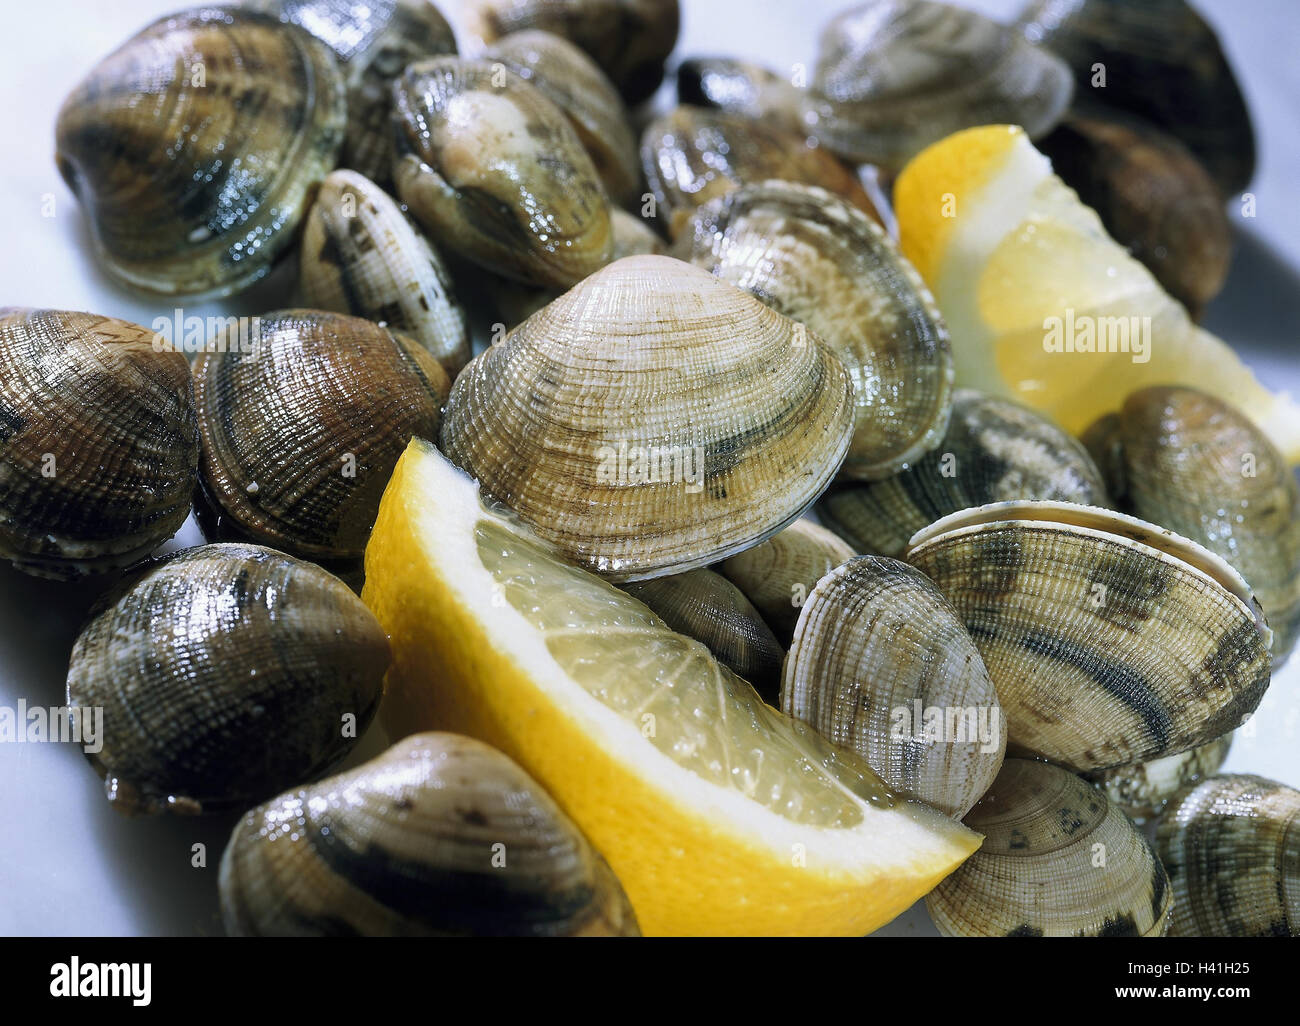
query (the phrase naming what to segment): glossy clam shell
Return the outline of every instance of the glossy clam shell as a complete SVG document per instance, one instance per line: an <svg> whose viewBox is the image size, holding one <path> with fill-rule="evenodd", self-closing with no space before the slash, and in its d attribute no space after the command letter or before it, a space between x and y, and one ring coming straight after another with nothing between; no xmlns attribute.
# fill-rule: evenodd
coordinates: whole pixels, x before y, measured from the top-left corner
<svg viewBox="0 0 1300 1026"><path fill-rule="evenodd" d="M762 66L752 62L728 57L711 56L685 59L677 68L677 92L679 103L701 107L712 107L771 123L796 134L805 134L808 127L802 120L802 106L806 93L789 80Z"/></svg>
<svg viewBox="0 0 1300 1026"><path fill-rule="evenodd" d="M447 57L410 65L393 86L398 156L393 175L399 196L435 242L498 274L541 286L569 287L607 262L611 245L608 202L595 168L566 116L542 92L499 63Z"/></svg>
<svg viewBox="0 0 1300 1026"><path fill-rule="evenodd" d="M342 76L330 52L308 34L264 14L232 7L199 7L157 20L100 63L63 103L56 127L57 161L61 174L86 210L99 256L110 272L131 285L157 293L225 296L264 276L293 239L313 187L334 167L343 139L346 105Z"/></svg>
<svg viewBox="0 0 1300 1026"><path fill-rule="evenodd" d="M963 817L991 785L1003 760L1007 740L996 692L971 637L951 607L928 579L909 565L874 555L853 557L820 580L803 606L784 668L781 689L781 711L813 726L824 738L860 753L892 791L918 799L953 817Z"/></svg>
<svg viewBox="0 0 1300 1026"><path fill-rule="evenodd" d="M1156 847L1172 881L1175 903L1170 936L1250 937L1300 935L1300 790L1255 775L1231 774L1207 778L1173 799L1161 819L1156 834Z"/></svg>
<svg viewBox="0 0 1300 1026"><path fill-rule="evenodd" d="M1234 730L1256 707L1270 681L1269 633L1241 577L1210 551L1156 526L1106 510L1057 502L996 503L947 517L912 538L907 559L933 580L971 632L995 685L1008 722L1008 753L1043 758L1081 772L1179 753Z"/></svg>
<svg viewBox="0 0 1300 1026"><path fill-rule="evenodd" d="M788 182L772 181L742 186L698 208L678 238L674 253L739 287L821 336L847 366L854 384L855 423L853 440L840 477L873 480L895 473L934 447L947 429L954 371L947 329L927 286L882 229L858 209L824 190Z"/></svg>
<svg viewBox="0 0 1300 1026"><path fill-rule="evenodd" d="M824 145L852 160L896 170L927 145L964 128L987 124L1020 124L1032 138L1050 130L1068 108L1073 90L1070 71L1058 57L1032 46L1010 28L963 7L924 0L874 0L841 13L828 24L821 35L815 73L807 123Z"/></svg>
<svg viewBox="0 0 1300 1026"><path fill-rule="evenodd" d="M368 763L308 787L284 793L248 813L234 829L220 864L221 910L227 934L239 936L627 936L639 933L631 906L607 864L539 785L504 754L480 742L451 733L423 733L408 737Z"/></svg>
<svg viewBox="0 0 1300 1026"><path fill-rule="evenodd" d="M469 323L452 286L451 275L442 257L408 219L399 206L373 182L353 171L339 169L325 178L305 221L299 265L300 294L306 306L364 317L417 340L453 376L470 359Z"/></svg>
<svg viewBox="0 0 1300 1026"><path fill-rule="evenodd" d="M449 381L441 366L416 343L365 320L321 311L285 310L262 316L260 332L250 349L202 354L194 365L196 403L203 442L202 482L208 497L242 536L306 557L345 561L360 559L391 471L412 437L436 438Z"/></svg>
<svg viewBox="0 0 1300 1026"><path fill-rule="evenodd" d="M1057 766L1008 758L988 793L962 821L986 836L981 848L926 897L927 908L940 933L949 936L1162 936L1168 930L1171 901L1169 878L1145 838L1100 790Z"/></svg>
<svg viewBox="0 0 1300 1026"><path fill-rule="evenodd" d="M842 483L822 498L817 509L823 523L861 551L899 557L913 534L947 514L993 502L1017 500L1059 500L1092 505L1109 505L1102 475L1079 443L1045 417L1013 401L968 389L954 391L951 416L942 440L910 466L885 479L868 483Z"/></svg>
<svg viewBox="0 0 1300 1026"><path fill-rule="evenodd" d="M853 171L825 149L808 145L806 139L774 125L729 112L681 105L651 122L641 136L641 160L646 179L671 238L681 233L695 208L742 185L778 179L818 186L844 198L878 221L879 217Z"/></svg>
<svg viewBox="0 0 1300 1026"><path fill-rule="evenodd" d="M827 485L848 447L852 415L850 383L843 365L816 336L699 268L663 256L635 256L612 263L546 307L471 362L456 380L444 419L441 448L451 460L479 479L485 494L510 508L578 565L616 580L642 579L694 569L758 543L798 517Z"/></svg>
<svg viewBox="0 0 1300 1026"><path fill-rule="evenodd" d="M123 566L142 558L176 532L189 513L198 467L199 441L189 368L182 353L155 350L153 333L138 325L89 313L0 308L0 556L31 575L66 579Z"/></svg>
<svg viewBox="0 0 1300 1026"><path fill-rule="evenodd" d="M1086 774L1084 778L1104 789L1111 801L1137 822L1141 822L1160 814L1172 796L1182 789L1217 771L1225 760L1232 743L1233 734L1229 733L1206 744L1175 755Z"/></svg>
<svg viewBox="0 0 1300 1026"><path fill-rule="evenodd" d="M616 202L624 204L637 200L640 194L640 170L636 140L629 123L629 115L617 91L597 65L578 47L562 37L541 30L525 30L508 35L486 49L482 56L488 61L498 61L532 84L565 113L591 159L609 196Z"/></svg>
<svg viewBox="0 0 1300 1026"><path fill-rule="evenodd" d="M318 567L259 546L211 544L174 554L146 573L90 621L75 643L68 672L67 697L73 710L103 708L102 750L88 758L105 780L107 796L118 811L196 813L248 805L322 771L345 754L376 712L389 659L388 641L374 616L342 582Z"/></svg>
<svg viewBox="0 0 1300 1026"><path fill-rule="evenodd" d="M439 10L429 0L242 0L243 6L264 11L305 30L329 47L341 64L346 83L348 112L346 136L338 164L381 184L388 185L394 158L391 125L391 83L407 65L420 59L457 52L453 31Z"/></svg>

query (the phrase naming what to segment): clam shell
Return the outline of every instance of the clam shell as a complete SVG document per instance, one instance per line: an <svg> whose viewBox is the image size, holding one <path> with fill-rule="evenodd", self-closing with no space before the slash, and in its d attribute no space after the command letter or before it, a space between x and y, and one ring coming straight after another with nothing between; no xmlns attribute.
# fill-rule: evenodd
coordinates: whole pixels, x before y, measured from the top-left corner
<svg viewBox="0 0 1300 1026"><path fill-rule="evenodd" d="M946 327L927 287L882 229L855 207L826 191L789 182L774 181L740 187L697 208L677 240L676 255L749 292L823 338L849 370L854 386L855 434L840 476L857 479L875 479L890 475L922 456L940 440L948 424L954 370Z"/></svg>
<svg viewBox="0 0 1300 1026"><path fill-rule="evenodd" d="M966 814L994 780L1005 756L1006 736L996 692L973 641L951 607L926 577L905 563L874 556L858 556L833 570L818 582L801 611L782 677L781 708L786 714L808 723L831 742L858 751L893 792L916 798L957 819Z"/></svg>
<svg viewBox="0 0 1300 1026"><path fill-rule="evenodd" d="M344 755L376 712L390 655L385 635L372 614L343 583L320 568L259 546L222 544L189 549L163 560L92 618L73 646L66 693L72 710L103 708L102 750L87 757L105 779L106 793L117 811L196 813L247 805L320 772Z"/></svg>
<svg viewBox="0 0 1300 1026"><path fill-rule="evenodd" d="M1156 831L1156 848L1169 873L1174 893L1174 911L1169 935L1231 937L1300 936L1300 791L1255 775L1232 774L1208 778L1184 791L1169 803Z"/></svg>
<svg viewBox="0 0 1300 1026"><path fill-rule="evenodd" d="M1008 722L1008 753L1044 758L1078 771L1105 768L1173 754L1201 745L1234 729L1256 708L1269 682L1269 632L1243 580L1221 559L1193 542L1145 522L1103 509L1056 502L994 503L944 518L913 538L906 558L935 581L970 631L993 680Z"/></svg>
<svg viewBox="0 0 1300 1026"><path fill-rule="evenodd" d="M225 296L266 275L276 257L291 244L313 188L334 165L343 140L346 106L343 79L330 52L306 33L259 12L215 6L196 8L157 20L103 60L65 100L56 124L56 161L64 179L86 209L98 253L108 270L127 283L156 293Z"/></svg>
<svg viewBox="0 0 1300 1026"><path fill-rule="evenodd" d="M986 835L982 847L926 897L927 908L939 931L946 936L1161 936L1168 930L1171 899L1168 876L1144 837L1101 791L1057 766L1008 758L989 791L962 822Z"/></svg>
<svg viewBox="0 0 1300 1026"><path fill-rule="evenodd" d="M338 170L326 177L308 214L301 244L300 289L304 302L311 307L355 315L378 323L416 339L453 376L471 357L467 318L453 290L450 274L441 256L413 226L397 204L377 185L354 171Z"/></svg>
<svg viewBox="0 0 1300 1026"><path fill-rule="evenodd" d="M446 57L410 65L393 87L398 157L393 174L399 196L435 242L496 273L536 285L568 288L607 262L611 244L608 202L596 170L566 116L542 92L497 62Z"/></svg>
<svg viewBox="0 0 1300 1026"><path fill-rule="evenodd" d="M851 390L846 370L820 339L747 295L693 266L662 256L635 256L612 263L546 307L472 361L457 379L443 419L442 448L450 459L480 480L484 493L515 511L541 535L582 567L622 582L675 573L711 563L758 543L797 518L826 486L847 451L852 421Z"/></svg>
<svg viewBox="0 0 1300 1026"><path fill-rule="evenodd" d="M947 514L993 502L1017 500L1059 500L1091 505L1109 505L1103 478L1080 443L1043 416L1011 400L967 389L955 390L947 430L938 444L908 467L883 480L862 484L846 482L827 493L817 508L823 522L859 550L894 557L900 557L912 535Z"/></svg>
<svg viewBox="0 0 1300 1026"><path fill-rule="evenodd" d="M698 57L685 60L677 68L677 93L680 104L702 107L712 107L754 119L766 121L796 134L804 134L808 126L803 123L801 112L805 92L791 82L765 67L748 61L725 57Z"/></svg>
<svg viewBox="0 0 1300 1026"><path fill-rule="evenodd" d="M64 579L123 566L142 558L176 532L188 515L197 476L199 441L189 368L182 353L156 350L153 334L140 325L87 313L9 308L0 310L0 555L28 574Z"/></svg>
<svg viewBox="0 0 1300 1026"><path fill-rule="evenodd" d="M1141 822L1159 814L1173 795L1185 787L1217 771L1226 758L1232 743L1233 734L1229 733L1206 744L1175 755L1086 774L1084 778L1104 789L1110 800L1136 821Z"/></svg>
<svg viewBox="0 0 1300 1026"><path fill-rule="evenodd" d="M234 829L220 864L221 913L228 934L247 936L427 936L431 935L624 936L639 934L632 908L608 865L539 785L504 754L476 740L444 732L409 736L372 761L311 786L284 793L249 813Z"/></svg>

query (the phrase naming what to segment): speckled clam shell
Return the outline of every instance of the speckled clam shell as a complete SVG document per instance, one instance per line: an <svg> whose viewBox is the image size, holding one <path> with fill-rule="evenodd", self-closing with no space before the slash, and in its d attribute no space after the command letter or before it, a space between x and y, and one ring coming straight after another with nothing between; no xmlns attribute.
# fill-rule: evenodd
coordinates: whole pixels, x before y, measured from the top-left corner
<svg viewBox="0 0 1300 1026"><path fill-rule="evenodd" d="M853 557L820 580L804 604L785 665L781 688L781 708L786 714L812 725L824 738L861 754L892 791L918 799L957 819L966 814L994 780L1005 754L1006 734L996 692L973 641L951 607L928 579L909 565L874 555Z"/></svg>
<svg viewBox="0 0 1300 1026"><path fill-rule="evenodd" d="M1085 774L1085 778L1105 790L1110 800L1138 823L1159 815L1173 795L1182 789L1217 771L1226 758L1232 743L1233 734L1229 733L1206 744L1175 755Z"/></svg>
<svg viewBox="0 0 1300 1026"><path fill-rule="evenodd" d="M1171 900L1169 879L1146 839L1101 791L1067 771L1048 764L1008 758L989 791L962 822L986 836L981 848L926 896L927 908L940 933L949 936L1023 936L1160 937L1168 930Z"/></svg>
<svg viewBox="0 0 1300 1026"><path fill-rule="evenodd" d="M852 420L851 387L846 369L820 339L746 294L691 265L662 256L635 256L612 263L548 305L472 361L456 380L444 417L441 448L451 460L479 479L486 495L508 506L578 565L616 580L635 580L675 573L709 564L762 541L801 515L832 478L848 447Z"/></svg>
<svg viewBox="0 0 1300 1026"><path fill-rule="evenodd" d="M1044 758L1078 771L1100 769L1173 754L1201 745L1234 729L1256 708L1270 680L1268 629L1244 581L1223 560L1197 544L1154 525L1107 510L1058 502L995 503L946 517L913 538L906 558L934 581L969 629L993 680L1008 722L1008 753Z"/></svg>
<svg viewBox="0 0 1300 1026"><path fill-rule="evenodd" d="M57 161L61 174L86 210L99 256L109 271L131 285L156 293L225 296L266 275L277 256L291 243L313 187L333 168L343 140L346 106L343 79L330 52L308 34L259 12L215 6L195 8L155 21L102 61L64 101L56 126Z"/></svg>
<svg viewBox="0 0 1300 1026"><path fill-rule="evenodd" d="M259 332L249 348L202 354L194 364L195 394L203 443L201 476L206 496L235 530L231 533L312 559L360 560L392 469L412 437L436 438L449 381L441 366L417 343L359 318L313 310L285 310L262 316Z"/></svg>
<svg viewBox="0 0 1300 1026"><path fill-rule="evenodd" d="M1241 411L1206 393L1189 388L1160 386L1143 389L1128 396L1120 412L1091 428L1084 438L1116 472L1123 503L1137 515L1195 540L1228 561L1250 584L1273 631L1273 655L1276 666L1286 660L1300 634L1300 488L1289 465L1268 438Z"/></svg>
<svg viewBox="0 0 1300 1026"><path fill-rule="evenodd" d="M504 754L478 741L444 732L409 736L369 763L307 787L285 793L248 813L234 829L220 866L221 910L227 934L238 936L633 936L639 933L632 908L608 865L539 785Z"/></svg>
<svg viewBox="0 0 1300 1026"><path fill-rule="evenodd" d="M1059 500L1099 506L1110 505L1101 474L1079 442L1041 415L1011 400L967 389L954 391L951 416L941 441L910 466L885 479L863 484L845 482L829 491L817 506L821 521L860 550L898 558L913 534L947 514L993 502L1019 500Z"/></svg>
<svg viewBox="0 0 1300 1026"><path fill-rule="evenodd" d="M720 110L681 105L651 122L641 136L641 160L646 179L671 238L681 234L695 208L740 186L778 179L818 186L845 199L878 221L878 215L855 173L826 149L808 145L806 139L772 124Z"/></svg>
<svg viewBox="0 0 1300 1026"><path fill-rule="evenodd" d="M198 469L199 441L188 363L182 353L155 350L153 334L139 325L89 313L0 308L0 556L31 575L66 579L123 566L142 558L176 532L188 514Z"/></svg>
<svg viewBox="0 0 1300 1026"><path fill-rule="evenodd" d="M716 108L774 124L792 133L805 134L807 128L802 119L801 111L806 92L768 68L752 62L728 57L710 56L685 59L677 68L677 93L680 104Z"/></svg>
<svg viewBox="0 0 1300 1026"><path fill-rule="evenodd" d="M399 196L435 242L498 274L541 286L568 288L607 262L611 245L609 203L594 165L566 116L541 91L498 62L445 57L410 65L393 86L398 157L393 173Z"/></svg>
<svg viewBox="0 0 1300 1026"><path fill-rule="evenodd" d="M855 424L853 440L840 477L877 480L912 463L937 444L948 426L954 370L947 329L927 286L881 228L854 206L822 189L773 180L762 184L744 185L697 208L677 240L675 254L744 289L823 338L849 370L854 386Z"/></svg>
<svg viewBox="0 0 1300 1026"><path fill-rule="evenodd" d="M1300 936L1300 790L1254 775L1230 774L1210 777L1185 790L1171 801L1157 827L1156 848L1169 873L1174 893L1174 911L1169 935L1223 937Z"/></svg>
<svg viewBox="0 0 1300 1026"><path fill-rule="evenodd" d="M812 87L819 96L810 96L810 128L829 148L853 160L896 170L927 145L962 129L979 125L1011 123L1023 126L1032 139L1051 129L1068 108L1074 87L1068 67L1059 58L1033 46L1012 29L964 7L925 0L875 0L839 14L823 29Z"/></svg>
<svg viewBox="0 0 1300 1026"><path fill-rule="evenodd" d="M198 813L249 805L322 771L345 754L376 712L389 659L388 641L374 616L340 580L313 565L255 545L208 545L172 555L144 575L92 619L75 643L68 672L67 697L73 711L102 708L101 750L87 757L105 780L107 796L118 811Z"/></svg>
<svg viewBox="0 0 1300 1026"><path fill-rule="evenodd" d="M704 643L722 663L748 682L768 701L776 704L784 650L754 606L731 581L710 569L698 568L683 573L625 584L624 590L645 604L674 630Z"/></svg>
<svg viewBox="0 0 1300 1026"><path fill-rule="evenodd" d="M536 87L564 112L592 160L608 194L614 201L624 204L638 200L640 193L640 170L635 137L630 126L628 113L616 89L596 64L578 47L562 37L541 30L525 30L506 36L485 50L481 57L489 61L499 61Z"/></svg>
<svg viewBox="0 0 1300 1026"><path fill-rule="evenodd" d="M268 12L283 21L303 28L331 49L340 63L346 81L348 114L345 141L338 163L380 184L388 185L394 158L391 125L391 83L407 65L423 58L456 53L455 35L443 15L429 0L242 0L243 6Z"/></svg>
<svg viewBox="0 0 1300 1026"><path fill-rule="evenodd" d="M299 265L301 298L307 306L363 317L417 340L453 377L470 358L469 326L442 257L408 219L399 206L374 183L354 171L338 170L326 177L309 212L304 227Z"/></svg>

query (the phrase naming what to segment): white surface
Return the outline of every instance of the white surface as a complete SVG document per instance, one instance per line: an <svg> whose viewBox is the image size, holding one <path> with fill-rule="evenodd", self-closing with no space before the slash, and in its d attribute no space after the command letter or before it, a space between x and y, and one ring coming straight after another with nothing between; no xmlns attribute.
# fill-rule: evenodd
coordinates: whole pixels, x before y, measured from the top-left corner
<svg viewBox="0 0 1300 1026"><path fill-rule="evenodd" d="M215 870L233 819L128 821L110 810L97 779L76 747L45 744L0 744L0 934L218 934ZM153 18L182 6L183 0L42 0L6 5L0 67L0 110L5 111L5 141L0 150L0 195L6 197L0 253L0 304L85 309L148 324L173 306L121 290L92 261L83 218L52 162L53 128L61 99L95 62ZM1300 99L1300 9L1293 0L1200 0L1198 6L1218 26L1251 103L1260 142L1260 163L1253 186L1259 217L1239 224L1238 251L1227 289L1209 310L1207 325L1236 345L1270 386L1300 392L1297 329L1300 319L1300 148L1295 119ZM0 568L0 706L61 704L68 653L92 596L90 588L72 589L24 577ZM726 54L750 57L780 69L812 60L818 30L847 0L683 0L683 30L676 55ZM1255 736L1238 737L1227 767L1300 784L1300 660L1294 660L1275 680L1257 715ZM219 311L256 314L285 304L291 279L284 270L226 305L188 305L185 312L204 316ZM920 907L889 926L889 935L934 932ZM970 0L969 5L1001 17L1020 9L1020 0ZM207 869L191 868L191 845L207 846ZM191 522L177 541L189 545L200 540ZM41 216L46 195L54 195L55 217ZM373 754L380 740L368 737L359 756ZM438 5L455 21L459 7L445 0Z"/></svg>

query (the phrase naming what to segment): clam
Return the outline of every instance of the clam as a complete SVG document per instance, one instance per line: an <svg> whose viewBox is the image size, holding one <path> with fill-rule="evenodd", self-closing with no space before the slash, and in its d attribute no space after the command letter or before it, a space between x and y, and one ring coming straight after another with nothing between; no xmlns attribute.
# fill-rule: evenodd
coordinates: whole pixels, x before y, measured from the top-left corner
<svg viewBox="0 0 1300 1026"><path fill-rule="evenodd" d="M267 274L275 258L291 244L313 187L334 167L343 140L346 106L343 79L330 52L308 34L260 12L215 6L190 9L155 21L99 64L62 104L56 128L56 160L62 176L85 207L98 253L108 270L128 284L157 293L230 295Z"/></svg>
<svg viewBox="0 0 1300 1026"><path fill-rule="evenodd" d="M540 786L506 755L478 741L446 732L411 735L369 763L315 784L287 792L251 811L236 825L222 858L219 878L222 915L227 934L243 936L427 936L431 935L626 936L639 934L632 908L608 865Z"/></svg>
<svg viewBox="0 0 1300 1026"><path fill-rule="evenodd" d="M962 129L978 125L1008 123L1022 125L1032 138L1048 132L1068 108L1073 90L1069 69L1059 58L1033 46L1012 29L966 8L923 0L871 0L836 16L822 32L805 122L822 143L848 159L896 171L927 145Z"/></svg>
<svg viewBox="0 0 1300 1026"><path fill-rule="evenodd" d="M249 349L202 354L194 364L195 395L203 446L201 480L205 501L217 518L216 536L259 542L314 560L337 561L341 566L360 560L391 471L412 437L436 438L449 381L441 366L415 342L362 319L322 311L286 310L262 316L258 335Z"/></svg>
<svg viewBox="0 0 1300 1026"><path fill-rule="evenodd" d="M802 119L802 107L806 94L804 90L767 68L749 61L725 57L699 57L685 60L677 68L677 93L680 104L715 108L774 124L789 132L804 135L807 128Z"/></svg>
<svg viewBox="0 0 1300 1026"><path fill-rule="evenodd" d="M188 362L182 353L157 350L153 333L136 324L88 313L0 308L0 556L28 574L64 579L123 566L141 559L179 529L189 513L199 460L199 441Z"/></svg>
<svg viewBox="0 0 1300 1026"><path fill-rule="evenodd" d="M636 141L629 123L629 116L617 91L596 64L579 48L562 37L541 30L525 30L506 36L485 50L481 57L490 61L498 61L534 86L564 112L590 157L609 196L618 203L631 203L640 196L640 171Z"/></svg>
<svg viewBox="0 0 1300 1026"><path fill-rule="evenodd" d="M1187 789L1169 803L1156 832L1156 848L1169 873L1175 898L1170 936L1252 937L1300 935L1300 790L1255 775L1231 774L1210 777Z"/></svg>
<svg viewBox="0 0 1300 1026"><path fill-rule="evenodd" d="M342 67L347 89L348 118L340 165L387 186L394 159L391 125L391 83L407 65L423 58L457 53L454 32L434 4L425 0L242 0L242 6L262 10L309 32L332 50Z"/></svg>
<svg viewBox="0 0 1300 1026"><path fill-rule="evenodd" d="M1029 41L1044 46L1065 59L1076 80L1076 101L1089 109L1114 109L1137 115L1178 138L1201 161L1227 197L1247 187L1255 169L1255 142L1250 116L1240 88L1212 27L1184 0L1030 0L1016 25Z"/></svg>
<svg viewBox="0 0 1300 1026"><path fill-rule="evenodd" d="M774 703L778 692L784 651L759 613L741 591L728 579L710 569L699 568L679 574L626 584L623 589L645 604L673 630L704 643L722 663L751 684L766 699Z"/></svg>
<svg viewBox="0 0 1300 1026"><path fill-rule="evenodd" d="M1196 389L1160 386L1143 389L1128 396L1120 412L1097 423L1084 438L1118 471L1115 491L1135 514L1195 540L1230 563L1250 584L1273 631L1273 658L1278 665L1286 659L1300 633L1300 488L1286 460L1247 416L1225 402Z"/></svg>
<svg viewBox="0 0 1300 1026"><path fill-rule="evenodd" d="M853 440L840 474L844 478L877 479L899 471L937 444L948 425L954 371L946 326L927 287L882 229L858 209L824 190L786 181L744 185L697 208L678 238L674 254L745 290L822 337L847 367L854 384L855 426Z"/></svg>
<svg viewBox="0 0 1300 1026"><path fill-rule="evenodd" d="M771 124L724 111L682 105L649 123L641 138L641 157L644 173L670 237L677 237L696 208L744 184L760 183L772 178L816 185L842 197L878 221L878 215L855 173L827 150L808 144L805 138Z"/></svg>
<svg viewBox="0 0 1300 1026"><path fill-rule="evenodd" d="M634 256L610 264L541 310L473 360L457 379L446 409L441 439L446 456L479 480L486 495L510 508L576 564L620 582L665 575L713 563L768 538L803 513L833 476L849 445L852 420L851 387L846 369L820 339L756 300L696 267L663 256Z"/></svg>
<svg viewBox="0 0 1300 1026"><path fill-rule="evenodd" d="M719 564L719 571L735 584L758 610L772 629L780 644L788 648L802 607L818 581L836 567L856 554L848 544L829 531L808 519L799 519L761 544L733 555Z"/></svg>
<svg viewBox="0 0 1300 1026"><path fill-rule="evenodd" d="M1047 759L1078 771L1101 769L1174 754L1206 743L1234 729L1256 708L1270 680L1269 631L1245 582L1224 560L1191 541L1149 523L1108 510L1059 502L995 503L948 516L913 537L906 557L937 584L970 631L993 681L1008 724L1008 753Z"/></svg>
<svg viewBox="0 0 1300 1026"><path fill-rule="evenodd" d="M1153 128L1073 115L1035 145L1052 160L1053 169L1101 218L1108 233L1151 270L1162 286L1196 317L1223 286L1227 276L1232 246L1231 231L1219 187L1191 153L1176 139Z"/></svg>
<svg viewBox="0 0 1300 1026"><path fill-rule="evenodd" d="M1175 755L1086 774L1084 778L1104 789L1111 801L1137 822L1141 822L1160 814L1172 796L1185 787L1217 771L1223 763L1231 746L1233 734L1229 733L1206 744Z"/></svg>
<svg viewBox="0 0 1300 1026"><path fill-rule="evenodd" d="M324 770L346 753L376 712L390 655L385 635L372 614L343 583L319 567L258 546L225 544L188 549L163 560L92 618L72 649L66 693L72 711L103 708L102 750L87 757L104 779L107 796L115 809L127 814L164 812L197 813L246 806Z"/></svg>
<svg viewBox="0 0 1300 1026"><path fill-rule="evenodd" d="M1008 758L989 791L962 821L986 836L980 849L926 896L927 909L940 932L948 936L1162 936L1169 928L1171 897L1168 876L1145 838L1102 792L1067 771L1048 764Z"/></svg>
<svg viewBox="0 0 1300 1026"><path fill-rule="evenodd" d="M410 65L394 85L398 159L393 172L398 193L415 218L439 244L499 274L533 284L561 288L573 285L608 261L610 246L609 204L591 160L564 114L541 91L499 63L444 57Z"/></svg>
<svg viewBox="0 0 1300 1026"><path fill-rule="evenodd" d="M306 218L299 265L301 295L307 306L363 317L417 340L452 376L469 360L470 342L467 318L453 290L449 272L441 256L414 227L397 204L373 182L353 171L338 170L326 177Z"/></svg>
<svg viewBox="0 0 1300 1026"><path fill-rule="evenodd" d="M818 582L801 611L781 681L781 710L813 726L824 738L860 753L893 792L918 799L955 818L965 815L992 783L1002 763L1007 742L996 692L972 639L954 611L927 578L909 565L877 556L859 556L837 567Z"/></svg>
<svg viewBox="0 0 1300 1026"><path fill-rule="evenodd" d="M898 558L913 534L949 513L993 502L1027 499L1069 501L1093 506L1109 504L1102 476L1081 444L1043 416L1011 400L968 389L956 390L946 434L931 450L891 477L868 483L845 483L826 494L817 507L823 522L859 550Z"/></svg>
<svg viewBox="0 0 1300 1026"><path fill-rule="evenodd" d="M628 103L635 104L650 97L662 81L664 65L677 40L680 17L678 0L475 0L469 10L470 24L479 35L488 42L525 29L539 29L563 37L584 50L606 74Z"/></svg>

